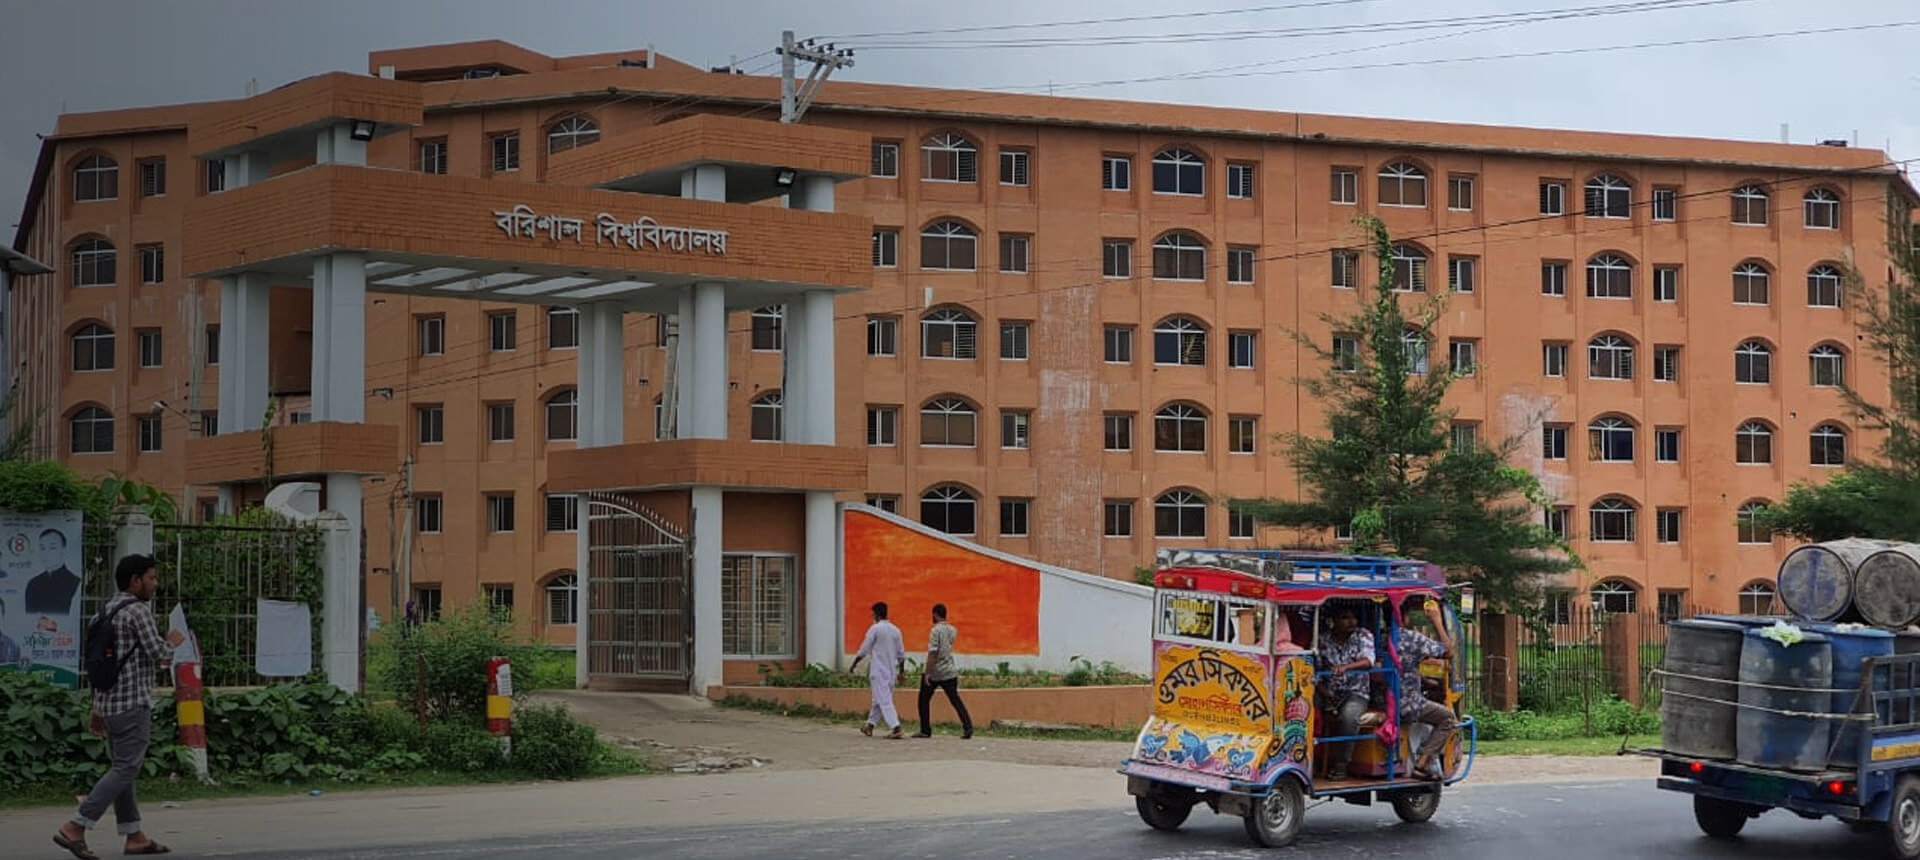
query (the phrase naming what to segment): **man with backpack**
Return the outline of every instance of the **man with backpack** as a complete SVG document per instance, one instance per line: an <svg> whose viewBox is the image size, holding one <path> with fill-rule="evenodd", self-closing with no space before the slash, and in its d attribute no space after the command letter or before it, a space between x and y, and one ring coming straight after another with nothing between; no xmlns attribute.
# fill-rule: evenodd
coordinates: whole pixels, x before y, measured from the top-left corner
<svg viewBox="0 0 1920 860"><path fill-rule="evenodd" d="M136 798L136 785L149 744L152 718L152 690L159 667L171 660L174 648L185 639L177 629L162 637L149 604L158 590L157 562L149 555L133 554L120 559L114 571L118 592L89 625L84 646L84 665L93 693L92 730L107 737L112 763L110 771L98 781L70 821L63 824L52 840L81 860L97 860L97 855L88 847L85 837L112 805L117 823L117 832L125 838L124 854L170 854L170 848L144 835Z"/></svg>

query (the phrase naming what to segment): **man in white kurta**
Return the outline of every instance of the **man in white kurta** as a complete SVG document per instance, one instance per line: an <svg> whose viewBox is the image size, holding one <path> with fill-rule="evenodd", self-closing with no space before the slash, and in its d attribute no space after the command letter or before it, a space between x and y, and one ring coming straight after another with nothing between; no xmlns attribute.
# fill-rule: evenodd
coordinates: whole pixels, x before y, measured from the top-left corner
<svg viewBox="0 0 1920 860"><path fill-rule="evenodd" d="M891 730L888 739L904 738L894 701L894 687L904 668L905 655L903 638L899 629L888 620L887 603L879 602L872 606L873 622L866 634L862 644L848 671L856 670L862 658L869 660L869 677L872 705L867 721L860 731L870 737L876 725L883 720Z"/></svg>

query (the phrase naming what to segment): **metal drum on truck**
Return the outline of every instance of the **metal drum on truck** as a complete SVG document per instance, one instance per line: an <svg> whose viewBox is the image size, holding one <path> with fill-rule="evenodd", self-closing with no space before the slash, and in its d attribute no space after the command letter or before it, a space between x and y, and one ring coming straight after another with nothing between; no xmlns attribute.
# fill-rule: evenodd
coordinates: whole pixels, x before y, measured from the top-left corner
<svg viewBox="0 0 1920 860"><path fill-rule="evenodd" d="M1920 547L1910 543L1891 544L1875 553L1862 562L1854 577L1853 590L1853 603L1861 618L1874 626L1892 629L1906 628L1920 618Z"/></svg>
<svg viewBox="0 0 1920 860"><path fill-rule="evenodd" d="M1790 553L1779 565L1776 577L1777 593L1782 603L1796 616L1815 621L1841 620L1853 603L1856 571L1867 558L1891 545L1889 542L1849 538L1801 546Z"/></svg>
<svg viewBox="0 0 1920 860"><path fill-rule="evenodd" d="M1765 635L1764 627L1745 631L1740 664L1737 727L1737 762L1748 766L1814 772L1826 769L1833 721L1825 718L1831 704L1832 646L1827 637L1817 632L1804 631L1802 640L1787 646Z"/></svg>
<svg viewBox="0 0 1920 860"><path fill-rule="evenodd" d="M1664 693L1661 704L1662 748L1668 752L1700 758L1723 760L1734 758L1737 752L1736 715L1737 686L1746 627L1737 624L1697 619L1670 623L1664 660Z"/></svg>
<svg viewBox="0 0 1920 860"><path fill-rule="evenodd" d="M1874 714L1874 702L1859 695L1863 680L1863 663L1870 658L1893 656L1895 649L1895 637L1888 632L1852 625L1815 625L1814 629L1828 637L1832 650L1832 689L1831 712L1837 714ZM1853 767L1857 765L1864 728L1863 720L1835 721L1835 738L1829 763L1836 767Z"/></svg>

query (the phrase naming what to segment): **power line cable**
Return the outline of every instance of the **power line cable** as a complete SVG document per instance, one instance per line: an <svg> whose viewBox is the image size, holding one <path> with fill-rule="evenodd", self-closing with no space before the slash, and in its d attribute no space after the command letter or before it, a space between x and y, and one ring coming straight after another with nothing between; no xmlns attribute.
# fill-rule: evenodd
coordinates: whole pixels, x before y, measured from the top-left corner
<svg viewBox="0 0 1920 860"><path fill-rule="evenodd" d="M1159 21L1226 16L1313 8L1358 5L1382 0L1310 0L1305 2L1191 12L1081 19L1075 20L961 27L837 34L820 37L836 40L869 39L916 35L930 35L987 32Z"/></svg>

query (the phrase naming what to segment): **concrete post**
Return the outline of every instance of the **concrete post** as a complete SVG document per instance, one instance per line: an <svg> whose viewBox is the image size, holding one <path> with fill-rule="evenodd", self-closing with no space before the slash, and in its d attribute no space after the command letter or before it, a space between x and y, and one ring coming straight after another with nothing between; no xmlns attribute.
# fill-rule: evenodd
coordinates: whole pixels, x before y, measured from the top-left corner
<svg viewBox="0 0 1920 860"><path fill-rule="evenodd" d="M1611 615L1607 620L1603 646L1607 671L1611 677L1613 690L1624 700L1637 707L1642 704L1642 692L1640 651L1643 617L1636 612Z"/></svg>
<svg viewBox="0 0 1920 860"><path fill-rule="evenodd" d="M679 394L684 404L679 438L724 439L727 435L728 420L727 341L727 314L724 285L719 283L699 283L694 286L691 319L683 320L681 335L683 354L680 366L689 379Z"/></svg>
<svg viewBox="0 0 1920 860"><path fill-rule="evenodd" d="M365 419L365 332L366 283L364 254L334 253L314 258L313 292L312 420L363 423Z"/></svg>
<svg viewBox="0 0 1920 860"><path fill-rule="evenodd" d="M1513 711L1519 706L1518 668L1519 646L1521 639L1521 619L1517 616L1500 613L1483 613L1479 621L1481 632L1482 689L1485 702L1490 709L1501 711Z"/></svg>
<svg viewBox="0 0 1920 860"><path fill-rule="evenodd" d="M838 526L840 513L837 500L831 492L814 491L806 493L804 513L804 565L802 571L804 586L805 649L801 657L806 664L819 663L838 669L843 650L841 646L841 605L838 586L841 576L841 546Z"/></svg>
<svg viewBox="0 0 1920 860"><path fill-rule="evenodd" d="M155 546L153 521L143 509L129 506L119 506L114 512L115 539L114 544L114 558L109 561L116 564L119 559L132 554L153 555ZM174 575L178 575L177 570L173 570Z"/></svg>
<svg viewBox="0 0 1920 860"><path fill-rule="evenodd" d="M579 422L576 445L581 448L617 445L623 443L624 393L624 311L617 305L596 302L579 308L580 339L577 354L577 398Z"/></svg>
<svg viewBox="0 0 1920 860"><path fill-rule="evenodd" d="M366 165L366 142L351 139L351 123L342 122L332 124L318 131L316 141L316 164L339 164L361 166Z"/></svg>
<svg viewBox="0 0 1920 860"><path fill-rule="evenodd" d="M722 656L722 579L721 575L723 538L722 523L723 491L716 486L696 486L691 488L691 540L693 623L693 662L690 687L693 695L705 697L711 688L722 684L724 663Z"/></svg>
<svg viewBox="0 0 1920 860"><path fill-rule="evenodd" d="M218 423L221 434L259 431L262 426L270 392L269 365L270 291L263 275L251 272L221 280L220 331L220 362L218 374Z"/></svg>
<svg viewBox="0 0 1920 860"><path fill-rule="evenodd" d="M225 156L222 160L223 168L224 190L233 190L262 182L270 177L270 161L267 153L254 151Z"/></svg>
<svg viewBox="0 0 1920 860"><path fill-rule="evenodd" d="M789 327L804 333L799 345L800 359L798 364L808 398L808 406L804 414L805 429L800 439L810 445L837 445L834 307L834 294L824 290L813 290L805 293L798 305L800 311L797 324L790 314Z"/></svg>
<svg viewBox="0 0 1920 860"><path fill-rule="evenodd" d="M324 575L322 625L322 665L329 682L342 690L360 692L360 630L362 621L359 568L358 533L356 525L339 511L332 509L320 512L314 523L323 531L322 564ZM330 495L334 478L340 476L329 476Z"/></svg>
<svg viewBox="0 0 1920 860"><path fill-rule="evenodd" d="M726 176L724 164L698 164L682 173L681 197L685 198L721 202L726 201Z"/></svg>
<svg viewBox="0 0 1920 860"><path fill-rule="evenodd" d="M782 371L783 424L781 439L787 443L808 443L809 416L817 395L804 366L806 358L806 342L810 334L803 322L803 302L795 299L782 305L783 342Z"/></svg>

